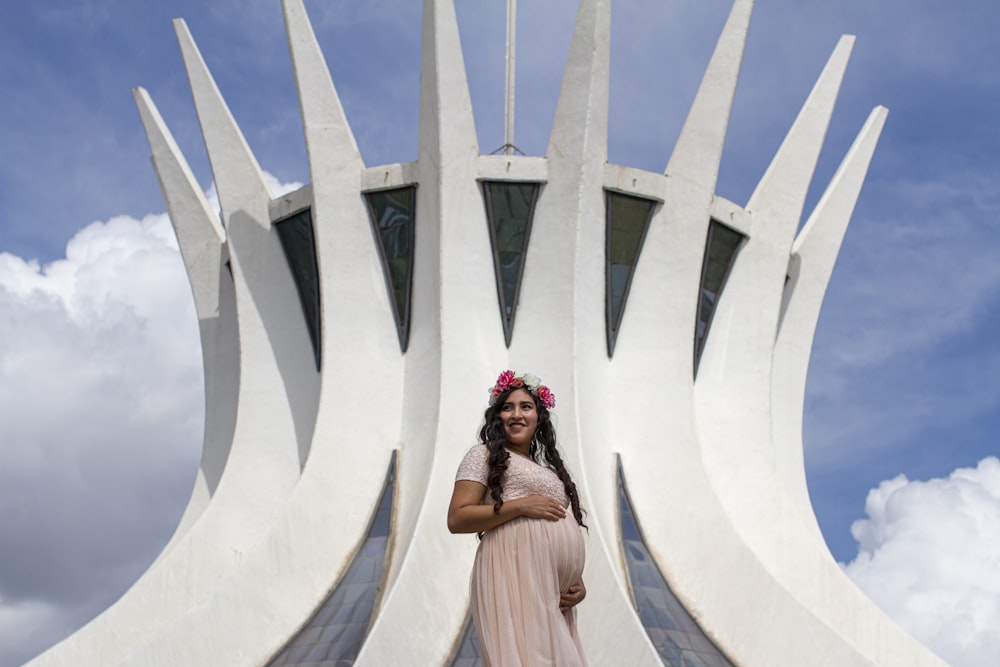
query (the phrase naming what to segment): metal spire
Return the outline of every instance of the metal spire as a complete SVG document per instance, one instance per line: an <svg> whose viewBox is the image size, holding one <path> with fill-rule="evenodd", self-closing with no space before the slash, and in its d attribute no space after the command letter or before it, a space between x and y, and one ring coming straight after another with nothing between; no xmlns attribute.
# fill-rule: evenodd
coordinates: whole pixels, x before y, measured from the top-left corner
<svg viewBox="0 0 1000 667"><path fill-rule="evenodd" d="M513 144L514 130L515 88L516 14L517 0L507 0L507 17L506 50L505 120L504 143L502 150L505 155L513 155L517 150Z"/></svg>

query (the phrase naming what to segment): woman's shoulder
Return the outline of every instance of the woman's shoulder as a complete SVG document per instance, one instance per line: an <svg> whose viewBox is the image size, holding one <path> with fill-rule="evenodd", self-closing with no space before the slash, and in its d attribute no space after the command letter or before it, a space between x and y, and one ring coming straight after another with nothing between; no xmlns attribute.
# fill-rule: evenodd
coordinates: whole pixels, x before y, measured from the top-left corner
<svg viewBox="0 0 1000 667"><path fill-rule="evenodd" d="M481 443L477 443L468 449L463 458L463 461L473 461L480 460L484 461L488 460L489 452L487 446Z"/></svg>
<svg viewBox="0 0 1000 667"><path fill-rule="evenodd" d="M476 444L467 451L459 466L456 480L464 479L477 481L485 480L488 469L489 450L484 444Z"/></svg>

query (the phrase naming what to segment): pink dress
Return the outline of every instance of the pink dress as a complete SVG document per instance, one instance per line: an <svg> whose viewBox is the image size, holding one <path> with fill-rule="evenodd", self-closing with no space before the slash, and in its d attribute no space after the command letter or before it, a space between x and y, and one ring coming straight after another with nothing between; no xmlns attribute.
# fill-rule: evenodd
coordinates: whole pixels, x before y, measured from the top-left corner
<svg viewBox="0 0 1000 667"><path fill-rule="evenodd" d="M575 607L563 614L559 609L560 593L581 579L585 558L585 547L580 527L567 508L566 518L555 521L519 517L486 532L478 548L471 578L471 610L483 653L483 662L488 667L585 667L586 663L577 631ZM529 495L544 495L555 499L565 507L569 505L563 485L554 471L515 453L511 453L503 491L504 500L511 500ZM488 451L484 444L471 447L460 466L455 480L469 480L487 485ZM483 503L492 505L493 500L488 490Z"/></svg>

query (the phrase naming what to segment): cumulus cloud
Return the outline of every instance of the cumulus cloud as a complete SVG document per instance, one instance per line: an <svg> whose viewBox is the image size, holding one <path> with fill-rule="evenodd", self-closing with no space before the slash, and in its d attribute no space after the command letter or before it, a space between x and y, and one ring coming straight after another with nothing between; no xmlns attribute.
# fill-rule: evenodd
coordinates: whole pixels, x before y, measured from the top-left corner
<svg viewBox="0 0 1000 667"><path fill-rule="evenodd" d="M901 475L882 483L868 494L865 518L852 524L852 532L858 543L858 556L844 568L849 576L904 628L956 667L985 667L995 665L1000 648L1000 542L994 538L1000 534L1000 459L988 456L974 468L959 468L945 478L914 482Z"/></svg>
<svg viewBox="0 0 1000 667"><path fill-rule="evenodd" d="M45 265L0 252L0 401L4 415L0 423L0 541L4 552L0 573L0 664L19 664L111 603L137 577L168 538L189 493L197 465L203 416L201 365L196 318L183 266L167 215L154 215L138 220L124 216L86 226L68 242L65 258Z"/></svg>

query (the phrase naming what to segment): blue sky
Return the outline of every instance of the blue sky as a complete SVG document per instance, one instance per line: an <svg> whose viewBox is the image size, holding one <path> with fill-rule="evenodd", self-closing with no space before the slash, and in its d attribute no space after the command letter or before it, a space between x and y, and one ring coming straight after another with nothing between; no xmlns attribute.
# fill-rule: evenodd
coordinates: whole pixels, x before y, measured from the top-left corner
<svg viewBox="0 0 1000 667"><path fill-rule="evenodd" d="M262 167L283 184L309 181L279 1L47 0L10 6L0 28L0 350L0 640L0 665L16 664L62 636L112 601L143 569L169 535L189 493L200 445L200 372L193 312L163 214L165 209L130 91L138 85L148 88L205 189L212 183L171 22L184 16ZM811 208L871 109L881 103L891 110L827 295L813 353L805 417L806 464L815 509L832 553L845 564L860 557L850 525L862 519L858 534L893 534L892 517L927 523L965 514L997 520L1000 480L985 466L972 475L986 495L971 500L955 489L952 473L1000 452L1000 80L1000 6L989 0L945 4L928 0L846 0L824 3L757 0L717 191L726 198L745 203L842 33L858 37L806 210ZM730 5L727 0L616 0L613 12L609 161L662 172ZM415 159L421 4L413 0L307 0L306 4L368 165ZM572 0L520 2L517 145L528 154L544 153L576 8ZM456 0L482 152L502 145L504 4L501 0ZM976 665L1000 639L986 631L968 646L933 645L955 664ZM995 558L979 522L950 542L969 553ZM905 625L912 612L901 592L875 598ZM989 607L1000 624L1000 583L980 580ZM878 557L855 565L856 580L878 580ZM941 568L933 591L957 591ZM933 519L917 510L938 507Z"/></svg>

